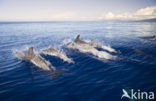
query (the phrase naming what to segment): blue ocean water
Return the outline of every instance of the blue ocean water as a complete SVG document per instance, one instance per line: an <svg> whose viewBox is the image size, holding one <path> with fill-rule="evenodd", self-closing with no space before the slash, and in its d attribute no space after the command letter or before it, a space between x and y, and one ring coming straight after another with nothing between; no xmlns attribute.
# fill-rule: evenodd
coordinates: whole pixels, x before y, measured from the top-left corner
<svg viewBox="0 0 156 101"><path fill-rule="evenodd" d="M156 93L156 42L143 39L141 37L147 36L156 35L156 22L106 22L101 22L1 22L0 25L0 100L3 101L121 101L122 89L132 89L144 91L152 91ZM104 45L109 45L120 53L111 53L119 58L115 60L103 61L99 60L87 54L71 51L61 48L62 45L69 40L73 40L79 33L82 40L89 40L93 39L98 42ZM40 54L54 66L55 66L57 70L63 70L63 73L50 80L50 73L40 70L34 68L36 67L32 64L24 61L18 60L13 53L14 50L21 50L30 46L34 46L36 52ZM66 62L63 63L60 59L56 57L46 56L40 53L40 49L50 47L48 46L53 45L57 49L66 53L68 57L72 58L76 62L73 64L69 64ZM138 49L150 55L141 54L136 52L134 49Z"/></svg>

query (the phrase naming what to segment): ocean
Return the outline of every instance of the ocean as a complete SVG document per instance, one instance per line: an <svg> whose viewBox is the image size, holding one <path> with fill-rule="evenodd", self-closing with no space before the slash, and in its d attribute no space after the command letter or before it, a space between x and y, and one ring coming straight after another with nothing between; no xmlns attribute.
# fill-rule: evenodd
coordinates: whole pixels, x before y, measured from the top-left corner
<svg viewBox="0 0 156 101"><path fill-rule="evenodd" d="M121 101L121 97L123 93L122 89L129 90L133 89L136 91L156 92L156 41L152 41L144 39L141 37L156 35L156 22L141 22L119 21L84 21L80 22L68 21L59 21L57 22L0 22L0 100L3 101ZM93 40L103 45L109 46L117 51L117 53L109 53L118 58L114 60L100 60L87 53L83 53L76 51L70 51L63 48L62 46L68 42L75 39L76 35L80 35L82 40ZM36 66L28 62L17 59L14 53L14 50L23 50L31 46L33 46L36 53L40 54L43 58L49 61L57 70L64 71L50 80L51 73L38 69ZM73 59L75 63L71 64L63 61L57 57L47 56L43 55L39 50L47 48L52 45L59 51L65 53L69 57ZM128 101L129 99L125 98L122 100ZM139 52L135 51L139 49Z"/></svg>

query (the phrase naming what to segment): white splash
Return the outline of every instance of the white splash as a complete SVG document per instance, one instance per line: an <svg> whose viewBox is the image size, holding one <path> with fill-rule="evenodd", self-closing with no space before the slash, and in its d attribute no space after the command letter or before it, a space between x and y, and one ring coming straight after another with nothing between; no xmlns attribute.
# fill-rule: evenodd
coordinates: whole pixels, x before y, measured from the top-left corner
<svg viewBox="0 0 156 101"><path fill-rule="evenodd" d="M102 45L98 43L96 43L96 42L92 40L88 42L91 46L103 49L103 50L107 50L107 51L116 53L118 52L114 49L109 46L111 45L105 46L107 45Z"/></svg>
<svg viewBox="0 0 156 101"><path fill-rule="evenodd" d="M114 56L104 51L98 51L95 47L90 45L91 44L79 44L70 42L69 45L68 43L66 47L70 49L76 49L83 53L90 53L95 56L99 58L100 59L116 59L116 56Z"/></svg>

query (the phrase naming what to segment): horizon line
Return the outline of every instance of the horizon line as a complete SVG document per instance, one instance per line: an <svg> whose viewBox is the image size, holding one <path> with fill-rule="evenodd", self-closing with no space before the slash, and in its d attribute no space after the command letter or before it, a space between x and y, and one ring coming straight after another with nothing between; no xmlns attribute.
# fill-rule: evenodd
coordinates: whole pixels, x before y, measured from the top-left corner
<svg viewBox="0 0 156 101"><path fill-rule="evenodd" d="M156 19L156 18L153 18L149 19L142 19L138 20L130 19L125 20L113 19L105 20L107 19L99 20L29 20L31 21L27 20L0 20L0 22L92 22L96 21L94 22L98 21L96 22L101 21L140 21L149 20Z"/></svg>

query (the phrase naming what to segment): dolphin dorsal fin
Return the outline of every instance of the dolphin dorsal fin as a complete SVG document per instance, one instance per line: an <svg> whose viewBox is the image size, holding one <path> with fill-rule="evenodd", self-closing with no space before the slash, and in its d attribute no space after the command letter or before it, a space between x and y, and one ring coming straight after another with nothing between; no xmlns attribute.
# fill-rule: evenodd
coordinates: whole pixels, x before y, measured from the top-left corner
<svg viewBox="0 0 156 101"><path fill-rule="evenodd" d="M32 57L34 54L33 47L30 47L28 51L28 52Z"/></svg>
<svg viewBox="0 0 156 101"><path fill-rule="evenodd" d="M52 46L51 45L49 49L52 51L56 51L54 47Z"/></svg>
<svg viewBox="0 0 156 101"><path fill-rule="evenodd" d="M52 46L51 45L49 49L51 50L54 50L54 47Z"/></svg>
<svg viewBox="0 0 156 101"><path fill-rule="evenodd" d="M77 35L76 39L73 41L76 42L80 41L80 35Z"/></svg>

